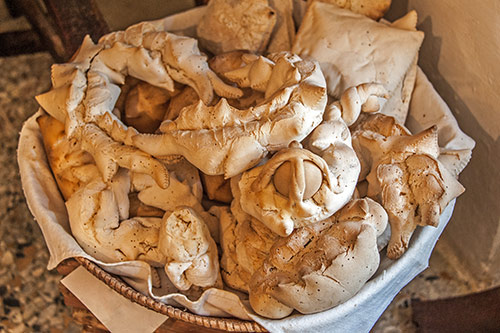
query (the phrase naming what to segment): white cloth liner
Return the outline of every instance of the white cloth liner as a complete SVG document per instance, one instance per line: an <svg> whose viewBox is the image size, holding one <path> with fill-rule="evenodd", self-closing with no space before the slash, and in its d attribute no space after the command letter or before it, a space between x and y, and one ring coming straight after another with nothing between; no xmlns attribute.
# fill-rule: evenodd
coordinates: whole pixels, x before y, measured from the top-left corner
<svg viewBox="0 0 500 333"><path fill-rule="evenodd" d="M254 320L270 331L275 332L294 332L309 331L322 332L369 331L382 313L401 289L428 266L430 256L437 240L451 217L455 201L452 201L442 214L438 228L429 227L417 228L411 240L409 248L401 258L395 261L388 260L383 252L380 267L374 276L354 297L332 309L311 315L294 314L282 320L271 320L255 315L248 305L248 301L240 300L236 293L215 289L208 289L196 302L181 294L175 293L162 296L155 296L151 281L151 267L144 262L134 261L106 264L95 259L84 252L69 232L69 223L65 206L47 162L40 131L36 119L40 111L27 120L22 129L18 149L18 162L24 191L28 206L40 227L46 241L50 254L48 269L52 269L65 259L78 256L84 257L96 263L108 272L122 276L125 281L138 290L160 301L177 306L186 307L195 314L226 317L231 315L246 320ZM420 69L413 98L410 108L411 129L423 129L433 124L447 131L440 131L439 146L456 149L473 149L474 141L461 131L451 111L434 89ZM193 26L185 22L198 22L205 8L199 7L192 10L157 21L170 31L189 31ZM433 102L433 116L431 124L428 117L420 117L423 113L429 111L429 101Z"/></svg>

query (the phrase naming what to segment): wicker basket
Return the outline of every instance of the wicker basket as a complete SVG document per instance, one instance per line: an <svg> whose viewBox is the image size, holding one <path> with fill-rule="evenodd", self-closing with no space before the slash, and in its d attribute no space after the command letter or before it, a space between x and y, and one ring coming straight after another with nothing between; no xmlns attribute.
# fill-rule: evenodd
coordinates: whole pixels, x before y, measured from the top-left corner
<svg viewBox="0 0 500 333"><path fill-rule="evenodd" d="M119 278L107 272L91 261L82 257L76 257L75 260L89 272L121 295L128 299L149 309L175 319L198 326L208 328L232 332L267 332L267 330L255 322L251 321L247 321L229 318L223 318L200 316L157 301L152 298L137 291L128 285Z"/></svg>
<svg viewBox="0 0 500 333"><path fill-rule="evenodd" d="M235 332L267 332L267 330L257 323L253 321L248 321L231 318L208 317L197 315L176 307L159 302L154 299L135 290L118 277L107 272L91 261L82 257L76 257L75 260L89 272L121 295L132 301L149 309L167 316L176 320L188 323L199 330L203 328L221 330ZM450 214L447 219L451 216L452 208ZM425 261L422 265L425 265Z"/></svg>

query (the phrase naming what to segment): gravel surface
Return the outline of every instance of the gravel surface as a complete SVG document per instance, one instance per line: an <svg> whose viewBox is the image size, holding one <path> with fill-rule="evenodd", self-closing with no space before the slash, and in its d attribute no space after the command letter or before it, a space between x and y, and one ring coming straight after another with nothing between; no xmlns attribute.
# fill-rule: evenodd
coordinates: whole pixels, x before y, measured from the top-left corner
<svg viewBox="0 0 500 333"><path fill-rule="evenodd" d="M27 207L22 190L17 163L16 152L19 132L24 121L38 109L34 96L48 89L50 85L50 66L53 59L47 54L35 54L0 59L0 235L0 309L0 331L15 332L77 332L81 329L73 323L69 309L65 307L58 286L60 276L56 271L47 271L48 253L42 234Z"/></svg>

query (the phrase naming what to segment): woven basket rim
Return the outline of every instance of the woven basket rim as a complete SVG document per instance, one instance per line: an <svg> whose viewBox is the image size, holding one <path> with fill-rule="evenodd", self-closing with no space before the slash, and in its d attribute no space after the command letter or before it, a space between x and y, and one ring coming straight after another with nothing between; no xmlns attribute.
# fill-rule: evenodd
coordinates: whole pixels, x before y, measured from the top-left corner
<svg viewBox="0 0 500 333"><path fill-rule="evenodd" d="M109 287L117 292L124 297L134 302L151 310L165 315L172 318L207 328L223 330L233 332L269 332L257 322L230 318L211 317L198 315L158 301L137 291L117 277L109 273L87 258L81 257L75 257L79 264Z"/></svg>

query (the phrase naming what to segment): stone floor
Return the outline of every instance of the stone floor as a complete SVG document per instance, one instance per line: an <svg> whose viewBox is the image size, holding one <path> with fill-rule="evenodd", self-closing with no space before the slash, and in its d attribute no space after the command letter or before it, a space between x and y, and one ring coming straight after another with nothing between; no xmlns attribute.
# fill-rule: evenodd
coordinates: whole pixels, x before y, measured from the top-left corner
<svg viewBox="0 0 500 333"><path fill-rule="evenodd" d="M48 89L50 85L50 67L52 60L48 54L40 53L0 59L0 294L0 332L78 332L82 329L73 322L69 311L64 304L58 288L60 277L56 272L47 271L48 253L41 233L26 205L19 177L16 159L17 138L23 122L38 109L33 96ZM471 286L458 278L441 253L439 244L431 259L430 268L425 271L401 291L373 328L373 332L412 332L417 329L411 320L412 316L411 298L432 299L465 294L471 291Z"/></svg>
<svg viewBox="0 0 500 333"><path fill-rule="evenodd" d="M48 253L42 234L26 205L20 181L16 157L18 134L24 121L37 109L35 95L48 89L50 85L50 66L53 60L47 53L7 58L0 58L0 263L0 303L0 331L15 332L77 332L81 329L74 324L59 292L58 285L60 277L56 272L47 271Z"/></svg>

